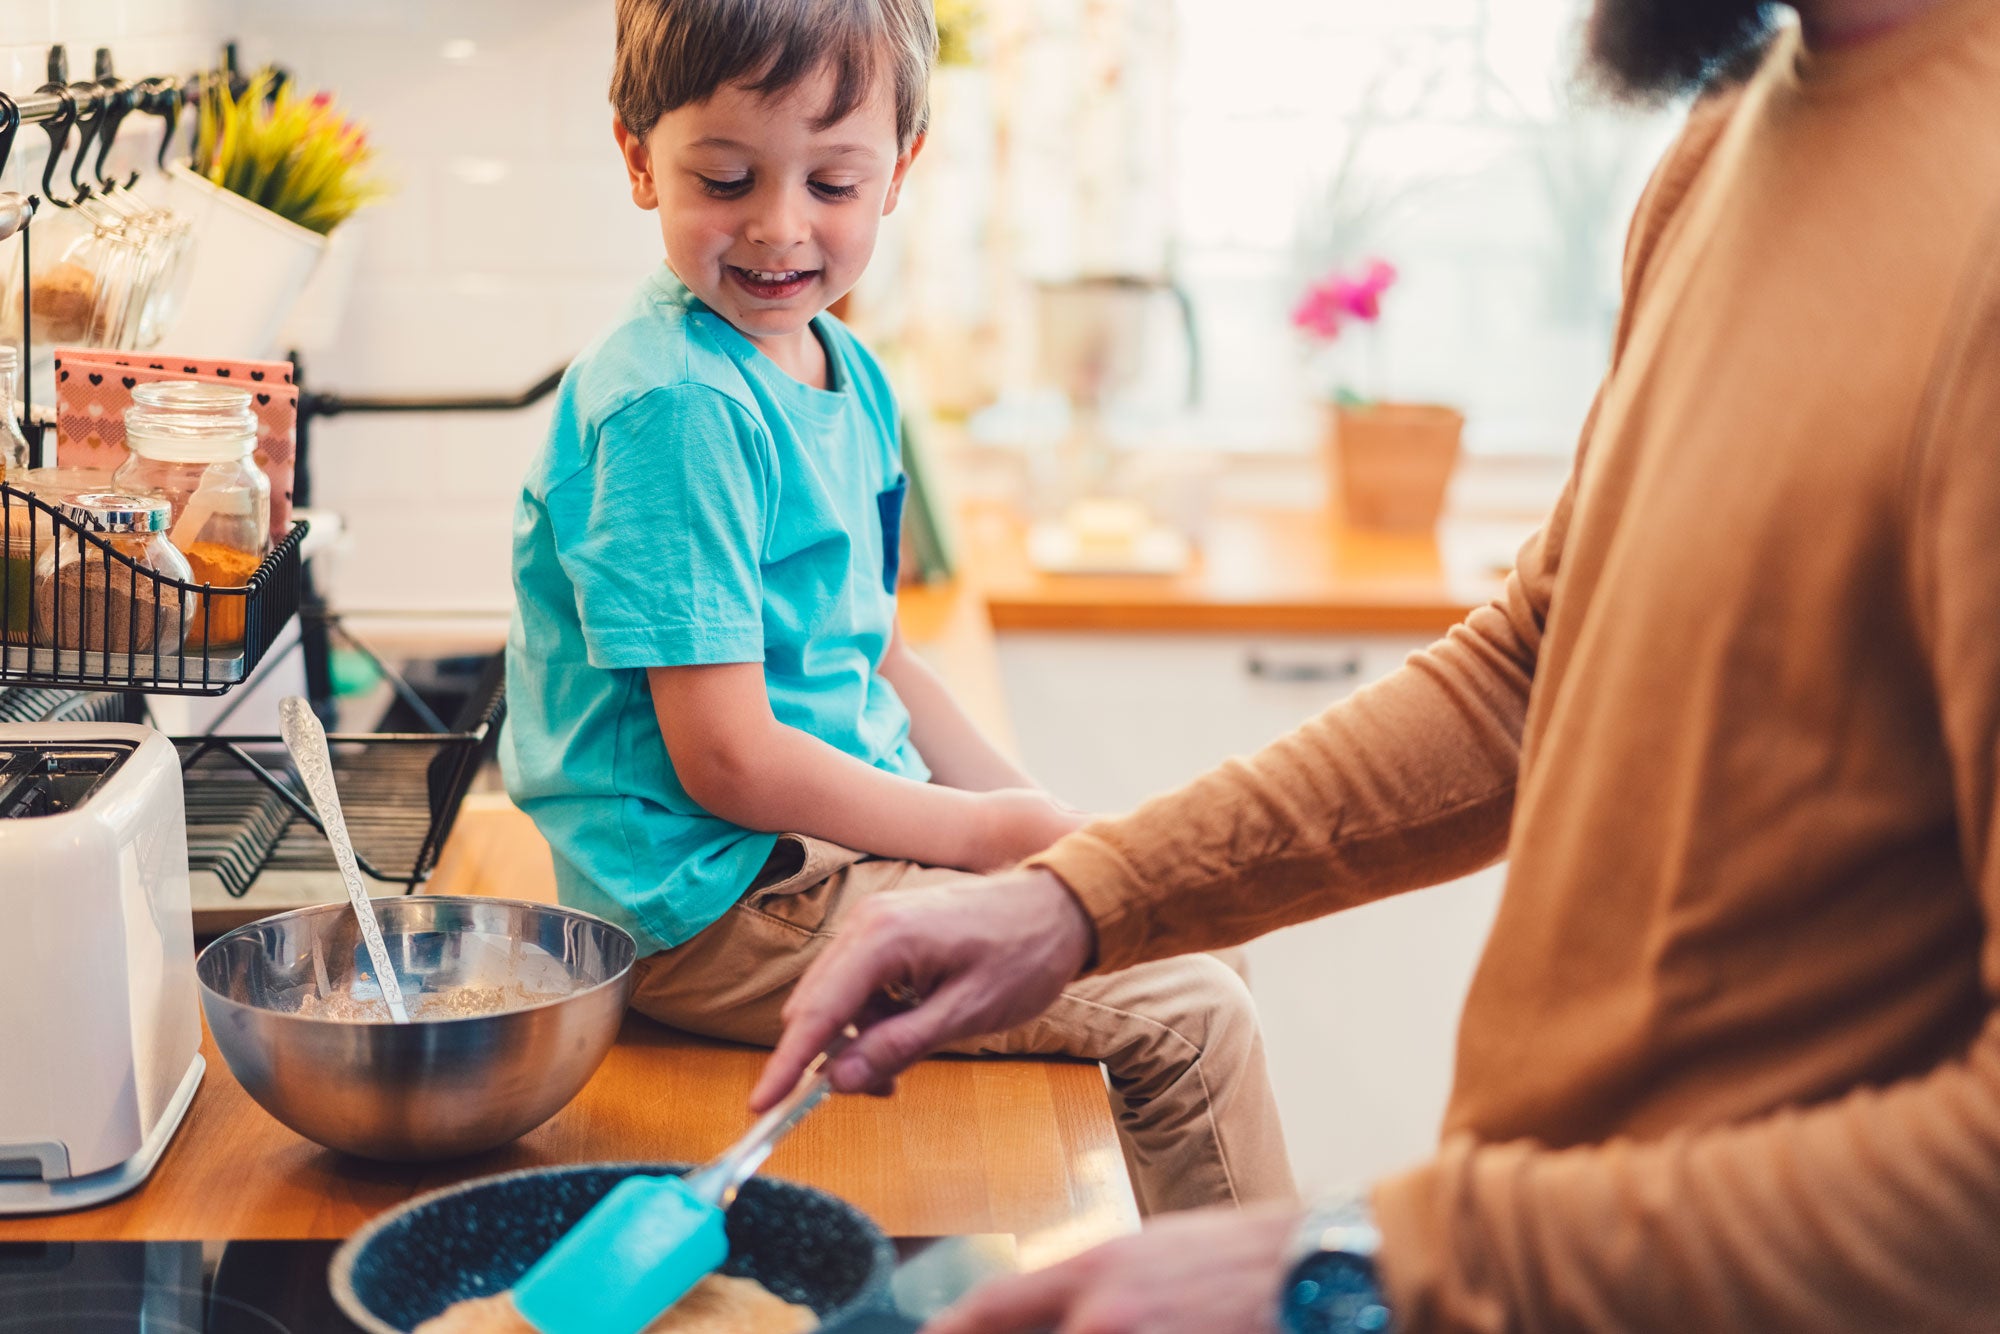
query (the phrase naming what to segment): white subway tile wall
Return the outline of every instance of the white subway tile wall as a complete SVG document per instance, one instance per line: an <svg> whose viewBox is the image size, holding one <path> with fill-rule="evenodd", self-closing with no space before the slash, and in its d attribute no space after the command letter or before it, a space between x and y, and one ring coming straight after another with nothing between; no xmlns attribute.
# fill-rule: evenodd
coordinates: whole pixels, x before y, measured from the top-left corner
<svg viewBox="0 0 2000 1334"><path fill-rule="evenodd" d="M616 154L606 93L613 44L613 8L609 1L553 5L535 0L236 0L233 19L246 62L279 61L306 86L330 89L368 127L396 193L350 223L358 252L344 319L328 346L304 348L308 383L350 395L455 395L515 392L563 364L611 322L662 252L655 216L632 206ZM550 417L548 403L515 413L370 415L329 419L314 425L314 500L342 511L351 536L325 570L330 597L345 611L505 611L511 607L510 542L514 496Z"/></svg>

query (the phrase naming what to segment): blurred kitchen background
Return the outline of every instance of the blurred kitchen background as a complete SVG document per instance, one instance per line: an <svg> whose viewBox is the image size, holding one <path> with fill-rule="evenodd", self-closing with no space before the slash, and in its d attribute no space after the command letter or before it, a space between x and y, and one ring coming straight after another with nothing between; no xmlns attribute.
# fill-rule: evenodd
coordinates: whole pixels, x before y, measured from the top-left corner
<svg viewBox="0 0 2000 1334"><path fill-rule="evenodd" d="M1487 595L1557 489L1609 346L1625 218L1678 116L1614 111L1575 92L1575 0L955 0L928 145L846 317L888 361L907 404L920 497L907 624L979 712L1057 794L1091 809L1116 810L1261 742L1388 670ZM264 346L166 348L240 356L298 355L306 390L372 398L516 395L560 367L614 318L662 253L655 218L631 206L604 98L614 33L611 0L0 0L0 87L21 96L43 82L50 43L64 43L78 71L104 46L126 78L210 69L229 40L245 72L272 62L364 124L388 194L336 228ZM1499 870L1284 934L1253 949L1253 979L1302 1179L1326 1187L1416 1158L1436 1135L1456 1012L1498 890ZM516 411L336 414L311 424L312 503L340 528L311 558L317 592L357 635L402 667L497 647L511 605L509 547L515 495L549 418L546 398ZM1335 402L1438 405L1464 415L1441 513L1405 496L1374 516L1326 440ZM387 690L363 654L335 638L333 686L378 700ZM6 170L8 189L36 190L47 139L28 126ZM159 134L135 117L118 151L143 161Z"/></svg>

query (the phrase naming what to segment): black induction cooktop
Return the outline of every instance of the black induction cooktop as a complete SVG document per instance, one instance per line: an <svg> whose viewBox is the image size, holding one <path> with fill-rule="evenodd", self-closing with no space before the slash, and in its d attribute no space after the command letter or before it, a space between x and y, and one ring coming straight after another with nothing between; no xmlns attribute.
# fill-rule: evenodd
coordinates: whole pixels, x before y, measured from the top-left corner
<svg viewBox="0 0 2000 1334"><path fill-rule="evenodd" d="M337 1308L326 1280L336 1241L240 1241L232 1242L84 1242L0 1243L0 1334L362 1334ZM981 1279L1018 1268L1012 1236L896 1239L900 1261L893 1288L900 1314L864 1317L827 1327L829 1334L914 1334L923 1318L940 1310Z"/></svg>

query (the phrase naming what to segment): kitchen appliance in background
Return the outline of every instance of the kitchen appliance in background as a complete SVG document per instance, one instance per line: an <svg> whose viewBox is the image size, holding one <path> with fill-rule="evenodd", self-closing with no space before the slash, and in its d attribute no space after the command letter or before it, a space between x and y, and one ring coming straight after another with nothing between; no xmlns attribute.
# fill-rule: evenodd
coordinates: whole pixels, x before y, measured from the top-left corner
<svg viewBox="0 0 2000 1334"><path fill-rule="evenodd" d="M1058 512L1033 526L1027 548L1035 567L1051 573L1178 573L1191 556L1189 535L1161 519L1141 498L1121 493L1115 444L1164 412L1194 408L1202 392L1200 347L1192 301L1185 289L1167 276L1103 272L1038 284L1036 310L1039 378L1062 393L1068 404L1068 427L1053 464L1059 475L1036 489L1059 497ZM1181 382L1174 393L1162 392L1173 383L1171 365L1153 353L1169 305L1181 340Z"/></svg>
<svg viewBox="0 0 2000 1334"><path fill-rule="evenodd" d="M202 1077L180 764L173 744L149 727L92 723L0 724L0 918L0 1010L9 1016L0 1055L0 1214L44 1213L93 1205L128 1192L148 1177L174 1134Z"/></svg>

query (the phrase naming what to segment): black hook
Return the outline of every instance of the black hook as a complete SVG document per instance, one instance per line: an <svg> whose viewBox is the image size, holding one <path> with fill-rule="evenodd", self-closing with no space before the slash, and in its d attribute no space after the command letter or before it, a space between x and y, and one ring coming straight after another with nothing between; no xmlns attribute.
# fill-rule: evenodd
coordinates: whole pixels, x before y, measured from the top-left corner
<svg viewBox="0 0 2000 1334"><path fill-rule="evenodd" d="M224 59L221 71L222 85L228 92L231 99L240 99L252 80L240 72L238 43L234 40L224 43Z"/></svg>
<svg viewBox="0 0 2000 1334"><path fill-rule="evenodd" d="M101 47L96 52L97 87L100 112L99 147L94 171L102 193L108 193L120 184L106 174L107 155L115 142L120 126L136 105L136 95L132 86L116 77L112 72L110 49ZM137 182L139 173L135 170L123 184L127 189Z"/></svg>
<svg viewBox="0 0 2000 1334"><path fill-rule="evenodd" d="M21 122L21 113L18 103L4 92L0 92L0 175L3 175L11 154Z"/></svg>
<svg viewBox="0 0 2000 1334"><path fill-rule="evenodd" d="M163 173L167 168L167 156L177 129L184 92L175 80L166 76L151 76L134 86L136 110L160 117L164 122L164 129L156 158L156 165ZM135 170L129 184L136 183L139 173Z"/></svg>
<svg viewBox="0 0 2000 1334"><path fill-rule="evenodd" d="M0 92L0 178L4 175L23 118L18 102L4 92ZM0 221L0 227L10 236L24 230L32 220L40 203L39 197L29 194L24 197L15 194L14 199L21 200L18 218Z"/></svg>
<svg viewBox="0 0 2000 1334"><path fill-rule="evenodd" d="M79 137L69 174L71 185L76 192L71 203L80 203L93 196L94 188L82 179L84 164L104 118L105 108L102 101L94 97L95 88L93 84L78 82L68 86L77 106L76 119ZM89 114L84 114L83 105L88 100Z"/></svg>
<svg viewBox="0 0 2000 1334"><path fill-rule="evenodd" d="M52 203L64 208L71 207L77 200L64 200L56 197L53 180L61 154L77 117L76 99L64 83L52 82L41 87L36 92L56 96L59 100L59 110L43 123L50 139L50 146L42 178L42 194Z"/></svg>

